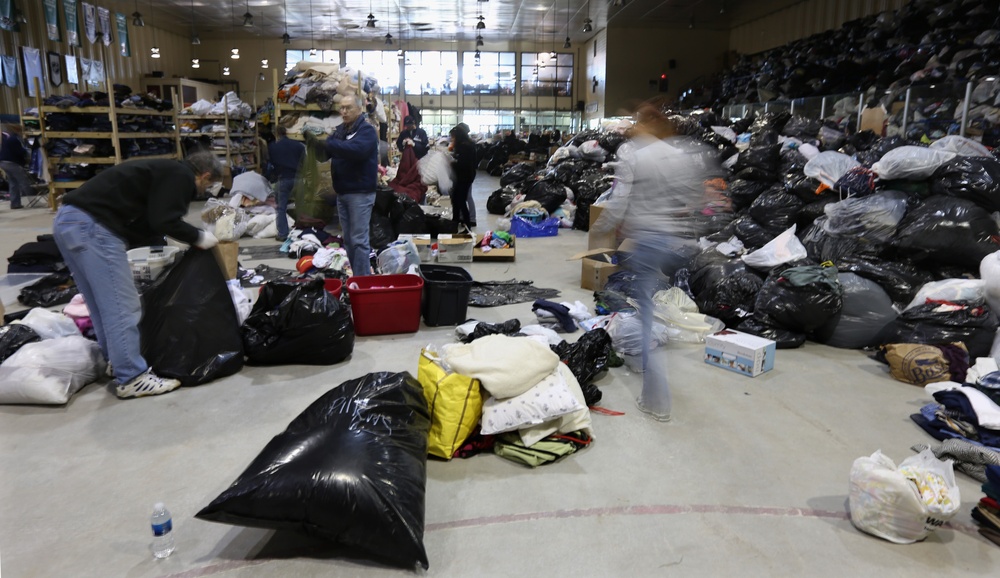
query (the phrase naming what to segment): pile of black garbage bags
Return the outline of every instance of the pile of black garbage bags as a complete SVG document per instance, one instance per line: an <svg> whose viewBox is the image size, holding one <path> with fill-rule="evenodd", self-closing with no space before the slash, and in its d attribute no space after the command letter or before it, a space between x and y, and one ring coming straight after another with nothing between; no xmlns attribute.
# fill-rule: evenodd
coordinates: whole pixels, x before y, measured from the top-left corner
<svg viewBox="0 0 1000 578"><path fill-rule="evenodd" d="M614 163L619 146L627 140L624 134L612 131L587 130L580 133L553 155L545 165L533 162L521 162L508 167L500 177L501 188L491 193L487 203L487 210L492 214L505 215L514 201L537 201L549 214L553 214L569 200L573 206L572 227L584 231L589 230L590 206L611 187L613 170L604 168L607 163Z"/></svg>
<svg viewBox="0 0 1000 578"><path fill-rule="evenodd" d="M703 313L721 319L728 327L773 339L782 347L798 347L807 339L839 347L856 348L891 343L965 343L972 358L987 355L997 328L996 316L982 298L954 302L954 306L911 303L920 288L929 282L947 279L977 279L983 259L1000 249L1000 233L994 213L1000 209L1000 161L978 143L955 135L927 144L865 132L843 135L836 149L827 148L820 138L821 123L779 112L727 123L710 114L678 119L686 133L700 139L708 149L718 152L728 170L726 190L732 212L713 215L714 230L702 238L702 250L677 277ZM745 256L767 245L763 254L788 255L784 261L763 266ZM750 140L735 157L730 143L720 145L719 134L742 135L743 141Z"/></svg>

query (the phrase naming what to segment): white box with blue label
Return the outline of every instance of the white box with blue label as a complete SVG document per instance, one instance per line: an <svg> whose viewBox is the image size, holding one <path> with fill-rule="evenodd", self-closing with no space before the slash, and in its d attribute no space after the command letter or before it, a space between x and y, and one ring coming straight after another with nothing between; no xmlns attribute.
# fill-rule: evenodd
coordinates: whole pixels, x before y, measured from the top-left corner
<svg viewBox="0 0 1000 578"><path fill-rule="evenodd" d="M714 365L753 377L770 370L774 368L776 345L774 341L756 336L732 330L724 330L706 337L705 346L705 362Z"/></svg>

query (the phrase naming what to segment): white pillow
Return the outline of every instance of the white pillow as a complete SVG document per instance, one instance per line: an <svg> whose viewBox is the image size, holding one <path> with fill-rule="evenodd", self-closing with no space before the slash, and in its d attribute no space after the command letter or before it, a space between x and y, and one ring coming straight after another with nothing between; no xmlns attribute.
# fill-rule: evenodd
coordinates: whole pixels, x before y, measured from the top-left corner
<svg viewBox="0 0 1000 578"><path fill-rule="evenodd" d="M557 369L537 384L518 396L501 400L494 397L489 398L484 402L482 422L482 433L488 435L511 431L546 422L558 417L587 408L578 401L570 389L562 373Z"/></svg>
<svg viewBox="0 0 1000 578"><path fill-rule="evenodd" d="M569 389L580 405L581 409L564 415L556 419L540 424L528 426L519 430L519 434L525 446L529 447L548 436L557 433L568 433L583 430L592 435L590 411L586 406L586 401L578 382L567 365L560 363L558 369L562 375Z"/></svg>

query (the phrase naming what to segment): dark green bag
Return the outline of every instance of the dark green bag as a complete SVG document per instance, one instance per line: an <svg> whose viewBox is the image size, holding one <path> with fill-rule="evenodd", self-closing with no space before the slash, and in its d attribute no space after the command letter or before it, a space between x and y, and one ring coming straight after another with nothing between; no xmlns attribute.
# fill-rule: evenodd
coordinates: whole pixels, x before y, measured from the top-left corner
<svg viewBox="0 0 1000 578"><path fill-rule="evenodd" d="M537 442L529 447L524 445L517 432L509 432L498 435L494 444L494 452L501 457L531 467L536 467L554 462L590 444L592 440L586 432L580 430L566 434L553 434Z"/></svg>

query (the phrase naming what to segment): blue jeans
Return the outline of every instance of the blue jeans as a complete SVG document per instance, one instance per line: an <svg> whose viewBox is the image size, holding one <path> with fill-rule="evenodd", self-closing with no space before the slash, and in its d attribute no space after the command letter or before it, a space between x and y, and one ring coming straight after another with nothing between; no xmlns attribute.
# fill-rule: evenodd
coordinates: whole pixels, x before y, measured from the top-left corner
<svg viewBox="0 0 1000 578"><path fill-rule="evenodd" d="M685 239L661 234L646 233L637 238L637 246L628 262L630 268L637 274L638 294L643 336L642 343L643 387L638 401L641 406L655 414L669 416L671 409L671 398L669 386L666 360L662 352L658 355L651 353L655 346L650 344L653 339L652 328L654 320L654 306L652 298L659 280L665 275L673 277L677 270L685 266L697 251L697 246Z"/></svg>
<svg viewBox="0 0 1000 578"><path fill-rule="evenodd" d="M336 204L346 251L354 276L372 275L370 259L371 252L369 234L371 216L375 201L375 192L369 193L337 194Z"/></svg>
<svg viewBox="0 0 1000 578"><path fill-rule="evenodd" d="M289 228L287 222L287 207L293 189L296 182L295 178L283 178L278 181L276 204L276 218L277 236L285 238L289 233Z"/></svg>
<svg viewBox="0 0 1000 578"><path fill-rule="evenodd" d="M6 172L10 198L10 207L15 208L21 206L21 197L31 194L30 180L24 168L16 163L8 161L0 161L0 169Z"/></svg>
<svg viewBox="0 0 1000 578"><path fill-rule="evenodd" d="M125 383L147 370L149 366L142 355L138 325L141 318L141 302L134 284L132 272L127 260L125 241L100 224L89 214L71 205L64 205L58 210L53 227L55 241L88 307L99 345L106 359L112 363L118 383Z"/></svg>

